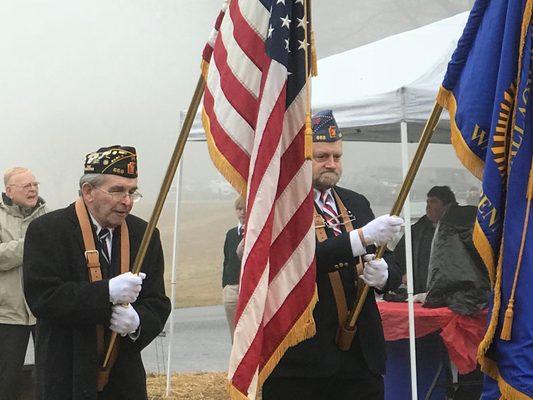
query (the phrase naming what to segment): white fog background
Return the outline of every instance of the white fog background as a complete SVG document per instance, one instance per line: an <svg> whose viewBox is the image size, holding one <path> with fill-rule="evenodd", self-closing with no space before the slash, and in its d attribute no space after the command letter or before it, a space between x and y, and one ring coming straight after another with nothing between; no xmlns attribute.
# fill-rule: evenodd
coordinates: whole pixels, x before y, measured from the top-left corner
<svg viewBox="0 0 533 400"><path fill-rule="evenodd" d="M15 165L31 167L41 184L41 194L53 208L63 207L75 199L78 179L81 175L84 154L103 146L118 144L136 146L139 155L140 187L144 197L136 208L137 214L148 220L179 131L181 110L187 108L198 77L201 52L222 2L218 0L0 0L0 171ZM349 49L465 11L472 6L474 0L313 0L313 17L319 58ZM190 218L194 213L182 213L180 221L180 266L195 261L219 275L224 232L234 224L231 203L234 195L210 162L205 143L189 143L184 151L183 202L194 210L198 203L211 202L219 204L208 212L224 216L205 226ZM377 185L390 185L390 175L400 176L400 147L394 144L351 143L345 146L345 184L365 195ZM462 168L448 145L433 145L421 167ZM429 174L417 188L421 200L431 184L451 183L476 184L472 178L443 169ZM167 261L171 259L172 245L174 193L173 189L159 225L162 231ZM192 241L207 240L204 245L212 249L208 255L187 253ZM378 213L388 211L394 199L373 206ZM203 240L204 230L210 230L211 236ZM195 280L193 272L181 278ZM389 72L394 75L394 64Z"/></svg>

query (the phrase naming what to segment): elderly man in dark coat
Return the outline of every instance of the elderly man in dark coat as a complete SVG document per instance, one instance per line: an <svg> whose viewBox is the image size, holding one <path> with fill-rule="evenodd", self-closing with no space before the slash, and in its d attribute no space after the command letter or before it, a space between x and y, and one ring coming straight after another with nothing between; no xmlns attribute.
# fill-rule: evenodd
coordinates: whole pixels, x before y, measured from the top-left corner
<svg viewBox="0 0 533 400"><path fill-rule="evenodd" d="M357 323L357 331L348 350L341 350L336 342L339 326L346 320L347 308L354 305L358 290L363 281L376 291L386 291L397 287L401 279L400 271L390 252L386 252L384 259L374 259L375 245L384 245L400 232L402 218L385 215L375 218L368 201L363 195L336 185L342 173L342 137L331 111L324 111L313 116L313 183L315 195L315 226L317 234L316 256L318 299L313 315L316 325L316 335L288 350L263 386L263 400L290 400L295 399L318 400L350 399L355 400L378 400L384 397L383 375L385 371L385 344L383 330L373 290L367 296ZM364 263L364 271L356 269L356 265Z"/></svg>
<svg viewBox="0 0 533 400"><path fill-rule="evenodd" d="M23 260L25 293L30 308L37 318L36 360L37 378L35 399L43 400L147 399L145 372L140 353L162 330L170 311L170 301L165 295L163 277L163 256L158 231L152 237L139 276L128 272L137 253L146 227L146 222L130 214L133 203L141 197L137 190L137 170L135 149L131 147L111 146L86 155L85 173L80 180L80 199L66 208L52 212L32 222L27 231ZM115 352L114 362L107 379L102 379L100 367L112 331L120 335ZM94 239L92 252L100 266L101 275L90 273L91 253L88 237Z"/></svg>

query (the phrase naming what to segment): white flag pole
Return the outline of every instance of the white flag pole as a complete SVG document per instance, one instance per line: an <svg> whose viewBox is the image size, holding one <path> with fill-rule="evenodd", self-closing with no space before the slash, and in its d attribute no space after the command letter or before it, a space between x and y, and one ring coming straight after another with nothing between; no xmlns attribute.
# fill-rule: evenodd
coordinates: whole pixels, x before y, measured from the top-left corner
<svg viewBox="0 0 533 400"><path fill-rule="evenodd" d="M412 400L418 400L417 387L417 377L416 356L415 333L413 291L413 275L412 252L411 220L410 197L408 193L406 199L404 206L405 234L405 245L407 282L408 304L409 334L410 360L411 384ZM402 120L401 128L402 167L403 175L405 181L409 164L408 145L408 136L407 123Z"/></svg>
<svg viewBox="0 0 533 400"><path fill-rule="evenodd" d="M178 245L180 206L181 199L182 181L184 158L184 154L180 161L176 179L176 192L175 203L174 224L173 247L172 266L171 289L171 312L169 318L169 331L168 354L166 380L166 396L170 396L171 384L171 367L172 353L174 334L174 309L175 305L177 265L179 257L179 250Z"/></svg>

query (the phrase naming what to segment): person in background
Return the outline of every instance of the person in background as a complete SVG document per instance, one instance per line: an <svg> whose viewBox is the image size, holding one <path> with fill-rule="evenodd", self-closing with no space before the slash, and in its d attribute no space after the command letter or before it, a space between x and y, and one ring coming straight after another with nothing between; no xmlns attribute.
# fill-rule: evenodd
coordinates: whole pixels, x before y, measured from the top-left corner
<svg viewBox="0 0 533 400"><path fill-rule="evenodd" d="M35 400L69 400L73 399L96 400L147 400L146 375L140 352L162 331L170 310L170 302L165 293L163 277L164 261L159 233L156 229L147 247L139 275L130 272L147 226L146 222L130 213L134 202L143 197L137 190L137 155L134 147L115 146L101 148L86 155L83 175L80 179L78 200L68 207L49 213L31 223L27 231L23 261L25 294L30 308L37 318L36 353L36 383ZM119 335L106 370L101 369L112 333Z"/></svg>
<svg viewBox="0 0 533 400"><path fill-rule="evenodd" d="M427 194L426 207L426 214L419 219L411 228L412 242L413 278L414 290L414 294L425 293L427 289L428 270L431 252L431 247L436 227L438 223L448 209L453 205L458 205L453 191L447 186L433 186ZM402 237L395 248L394 254L397 262L400 266L403 275L402 282L406 283L405 237Z"/></svg>
<svg viewBox="0 0 533 400"><path fill-rule="evenodd" d="M481 193L479 188L475 186L470 187L470 188L467 193L466 202L467 205L475 206L477 207L479 203L480 199Z"/></svg>
<svg viewBox="0 0 533 400"><path fill-rule="evenodd" d="M234 203L235 212L238 222L237 226L227 231L224 246L223 274L222 275L223 299L223 303L230 332L232 343L235 326L235 314L237 305L239 289L239 284L241 265L245 215L245 201L243 197L238 197Z"/></svg>
<svg viewBox="0 0 533 400"><path fill-rule="evenodd" d="M312 117L313 136L312 178L313 182L315 207L316 259L316 277L318 292L318 301L313 312L317 335L288 349L264 384L262 394L264 400L291 400L295 399L322 400L348 399L357 400L379 400L384 398L385 343L383 330L373 291L382 292L395 289L401 281L401 274L392 254L387 251L382 259L375 259L376 245L385 245L400 231L403 220L397 217L386 215L375 218L368 201L363 195L337 185L342 173L342 137L332 113L329 109ZM346 351L340 349L336 340L340 324L344 325L347 315L347 307L353 307L363 280L370 288L370 292L366 298L356 325L356 332Z"/></svg>
<svg viewBox="0 0 533 400"><path fill-rule="evenodd" d="M0 202L0 399L5 400L18 399L20 386L18 381L27 350L30 333L35 334L35 318L29 309L24 298L22 283L22 270L23 250L26 230L30 222L48 211L44 200L39 197L39 184L33 174L29 169L21 167L14 167L5 171L4 176L5 191Z"/></svg>

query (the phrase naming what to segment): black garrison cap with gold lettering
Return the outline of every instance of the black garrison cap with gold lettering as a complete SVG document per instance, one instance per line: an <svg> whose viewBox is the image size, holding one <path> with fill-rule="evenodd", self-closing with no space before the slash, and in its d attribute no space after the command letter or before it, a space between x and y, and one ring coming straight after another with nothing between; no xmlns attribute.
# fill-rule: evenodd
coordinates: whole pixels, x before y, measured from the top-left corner
<svg viewBox="0 0 533 400"><path fill-rule="evenodd" d="M87 154L85 158L84 173L109 174L121 176L128 178L137 178L137 157L135 148L126 146L114 145L113 146L105 147L99 149L95 152Z"/></svg>
<svg viewBox="0 0 533 400"><path fill-rule="evenodd" d="M335 142L342 139L342 134L339 130L338 126L331 110L326 110L315 113L312 117L313 142Z"/></svg>

